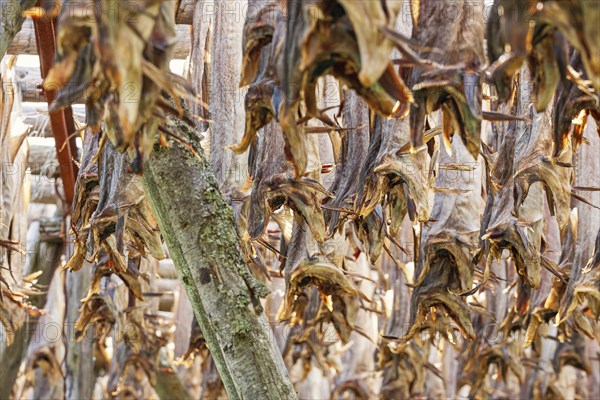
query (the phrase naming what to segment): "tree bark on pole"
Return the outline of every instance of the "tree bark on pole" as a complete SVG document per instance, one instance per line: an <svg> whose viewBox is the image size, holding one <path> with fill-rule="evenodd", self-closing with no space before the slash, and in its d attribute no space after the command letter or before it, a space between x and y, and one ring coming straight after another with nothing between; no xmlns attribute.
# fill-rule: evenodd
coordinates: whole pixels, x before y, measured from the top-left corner
<svg viewBox="0 0 600 400"><path fill-rule="evenodd" d="M155 148L145 168L143 179L144 185L158 219L161 231L182 281L230 399L295 399L296 395L257 298L265 293L265 288L253 278L239 251L238 238L234 228L233 212L221 196L214 176L194 133L186 136L192 145L194 152L177 142L168 148Z"/></svg>

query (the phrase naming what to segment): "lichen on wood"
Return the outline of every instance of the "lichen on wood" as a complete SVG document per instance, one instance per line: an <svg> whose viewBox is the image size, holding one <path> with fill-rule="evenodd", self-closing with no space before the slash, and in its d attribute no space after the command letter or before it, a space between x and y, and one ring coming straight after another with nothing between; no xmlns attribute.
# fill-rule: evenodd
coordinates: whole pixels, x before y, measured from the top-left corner
<svg viewBox="0 0 600 400"><path fill-rule="evenodd" d="M143 174L144 186L158 218L161 231L190 300L202 331L230 398L292 399L296 397L279 353L268 331L268 327L258 299L267 294L266 287L252 276L240 253L239 240L234 228L233 212L220 195L215 178L200 146L197 134L180 123L177 130L183 139L189 142L191 149L177 142L168 147L156 146Z"/></svg>

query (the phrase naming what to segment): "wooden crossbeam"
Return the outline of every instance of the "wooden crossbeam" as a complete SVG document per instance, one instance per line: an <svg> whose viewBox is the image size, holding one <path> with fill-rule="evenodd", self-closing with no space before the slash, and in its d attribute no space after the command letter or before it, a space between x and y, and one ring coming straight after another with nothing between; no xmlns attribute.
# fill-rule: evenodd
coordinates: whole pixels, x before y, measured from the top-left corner
<svg viewBox="0 0 600 400"><path fill-rule="evenodd" d="M19 31L7 49L7 54L14 55L38 55L37 50L35 34L32 20L28 19L23 24L21 31ZM180 24L176 26L177 42L177 46L175 46L173 57L175 59L185 59L190 54L191 44L190 24Z"/></svg>

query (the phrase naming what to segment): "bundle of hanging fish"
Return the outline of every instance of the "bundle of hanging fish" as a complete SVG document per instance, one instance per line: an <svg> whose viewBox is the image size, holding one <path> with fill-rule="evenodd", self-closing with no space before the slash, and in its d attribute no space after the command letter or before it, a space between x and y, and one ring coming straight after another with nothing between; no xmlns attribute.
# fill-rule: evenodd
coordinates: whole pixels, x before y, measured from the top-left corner
<svg viewBox="0 0 600 400"><path fill-rule="evenodd" d="M411 2L411 12L413 16L413 36L409 39L392 29L383 29L387 36L393 40L401 54L400 63L409 80L415 100L410 109L411 143L414 149L418 149L424 145L424 132L432 127L426 116L435 111L441 110L443 135L447 148L449 148L450 138L455 133L459 134L472 157L477 158L480 145L480 129L482 116L481 105L481 81L480 76L485 63L483 47L483 2L475 2L442 0L431 3L424 1ZM451 8L451 13L443 12Z"/></svg>
<svg viewBox="0 0 600 400"><path fill-rule="evenodd" d="M324 75L333 75L343 84L357 92L371 109L386 116L402 117L406 115L412 96L389 59L394 45L379 29L379 25L389 25L395 22L401 2L362 3L329 1L305 2L268 2L254 15L246 20L242 45L244 53L242 68L241 86L249 85L245 101L246 115L245 134L240 143L231 147L237 154L249 150L249 164L253 185L244 223L242 236L256 241L265 231L269 215L281 205L289 207L305 220L316 240L321 243L338 228L337 219L331 220L328 233L320 201L334 196L319 184L320 171L307 170L310 153L307 134L344 131L339 124L317 107L317 80ZM372 206L357 223L367 227L382 221ZM340 191L344 192L343 201L330 203L336 209L352 196L356 199L356 190L350 191L340 187ZM374 243L372 253L374 260L382 248ZM358 132L352 137L365 142L364 132ZM344 183L338 182L338 187L352 180L352 174L345 174ZM359 170L364 158L351 159ZM382 46L369 45L374 40ZM312 119L317 120L320 126L314 126Z"/></svg>
<svg viewBox="0 0 600 400"><path fill-rule="evenodd" d="M155 259L163 259L164 255L157 221L143 190L140 177L129 171L130 160L129 153L120 154L110 142L106 142L100 149L100 135L85 130L82 159L76 186L76 194L73 207L71 232L74 237L74 252L64 268L78 271L86 260L93 265L87 294L81 301L81 312L75 324L75 340L82 340L92 325L99 339L100 352L104 347L106 338L114 333L117 341L116 363L111 363L109 355L105 364L111 368L111 380L119 380L118 388L125 392L141 393L144 385L138 385L146 375L152 382L158 367L156 355L164 343L164 338L159 334L155 316L143 306L149 283L148 266L142 267L145 258L150 255ZM115 285L120 280L111 280L112 275L118 276L124 285ZM144 374L132 373L132 369Z"/></svg>
<svg viewBox="0 0 600 400"><path fill-rule="evenodd" d="M127 154L119 154L111 143L106 143L104 148L100 149L99 136L87 131L84 138L83 158L76 185L76 192L72 216L72 233L75 237L75 251L64 269L79 270L85 260L97 260L100 253L104 250L110 259L105 272L100 268L96 268L91 285L91 293L98 293L101 276L116 272L139 300L143 297L138 280L139 274L136 268L132 268L131 261L137 257L149 254L158 259L164 258L157 221L143 190L140 179L137 175L128 172L129 159Z"/></svg>
<svg viewBox="0 0 600 400"><path fill-rule="evenodd" d="M506 102L509 98L514 78L523 64L527 62L533 81L534 106L538 112L545 110L554 98L555 117L553 157L558 157L564 151L571 129L571 120L578 118L581 122L574 129L574 135L581 137L587 116L591 114L600 123L600 43L597 39L600 35L600 9L595 1L581 0L555 1L548 0L542 1L527 0L523 1L496 0L489 16L487 27L487 49L490 65L487 78L494 86L500 102Z"/></svg>
<svg viewBox="0 0 600 400"><path fill-rule="evenodd" d="M310 118L317 118L333 130L332 121L317 109L316 90L318 78L329 74L360 94L373 110L387 116L402 117L407 114L412 95L389 60L393 45L375 26L392 24L402 2L368 2L320 0L315 2L289 1L282 7L275 3L267 3L255 17L247 20L244 30L243 47L244 52L241 85L250 85L246 99L246 131L241 143L232 149L237 152L244 152L255 139L257 131L274 118L280 123L285 140L285 153L294 166L297 179L303 175L307 168L306 124ZM380 45L372 46L373 41Z"/></svg>
<svg viewBox="0 0 600 400"><path fill-rule="evenodd" d="M153 1L122 2L118 1L43 2L41 13L50 18L58 9L57 59L44 84L47 89L58 88L57 97L51 108L56 109L82 99L86 105L86 121L83 156L76 186L71 230L75 238L74 253L64 268L78 271L86 260L95 264L87 296L83 299L82 314L76 325L78 338L82 337L91 322L97 322L100 335L107 335L115 324L122 330L126 326L138 326L137 332L144 335L144 320L116 309L109 294L102 290L102 280L115 273L124 282L133 301L141 301L144 275L140 270L140 258L149 254L158 259L164 258L157 222L142 188L140 178L131 172L140 172L154 145L157 132L161 132L160 143L166 145L165 125L160 122L170 114L182 114L181 97L189 94L188 83L168 72L168 64L175 35L173 2ZM135 352L139 351L139 344L124 332L123 336Z"/></svg>
<svg viewBox="0 0 600 400"><path fill-rule="evenodd" d="M136 0L124 2L117 0L45 0L38 12L38 18L54 17L58 12L57 54L55 62L44 82L44 89L57 91L57 96L51 108L55 110L81 100L86 103L86 125L95 132L99 132L102 122L111 127L109 138L120 152L131 149L136 153L130 167L134 172L141 173L144 161L148 159L156 138L156 133L160 131L161 144L166 144L166 132L160 122L169 114L184 116L181 98L191 95L190 84L180 77L169 72L169 63L175 39L174 2L158 0Z"/></svg>

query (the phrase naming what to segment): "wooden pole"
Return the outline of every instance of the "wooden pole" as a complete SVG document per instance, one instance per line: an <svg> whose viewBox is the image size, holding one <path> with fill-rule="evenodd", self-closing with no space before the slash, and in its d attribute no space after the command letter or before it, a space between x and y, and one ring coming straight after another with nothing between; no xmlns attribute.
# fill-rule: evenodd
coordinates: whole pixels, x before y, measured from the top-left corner
<svg viewBox="0 0 600 400"><path fill-rule="evenodd" d="M161 231L192 305L196 316L230 399L296 399L296 394L290 381L280 353L272 337L256 296L264 295L267 289L253 278L240 253L239 242L234 226L233 212L219 192L215 178L201 148L196 134L189 129L181 135L188 137L195 151L176 143L167 148L155 148L145 168L143 182L147 193L158 219Z"/></svg>

